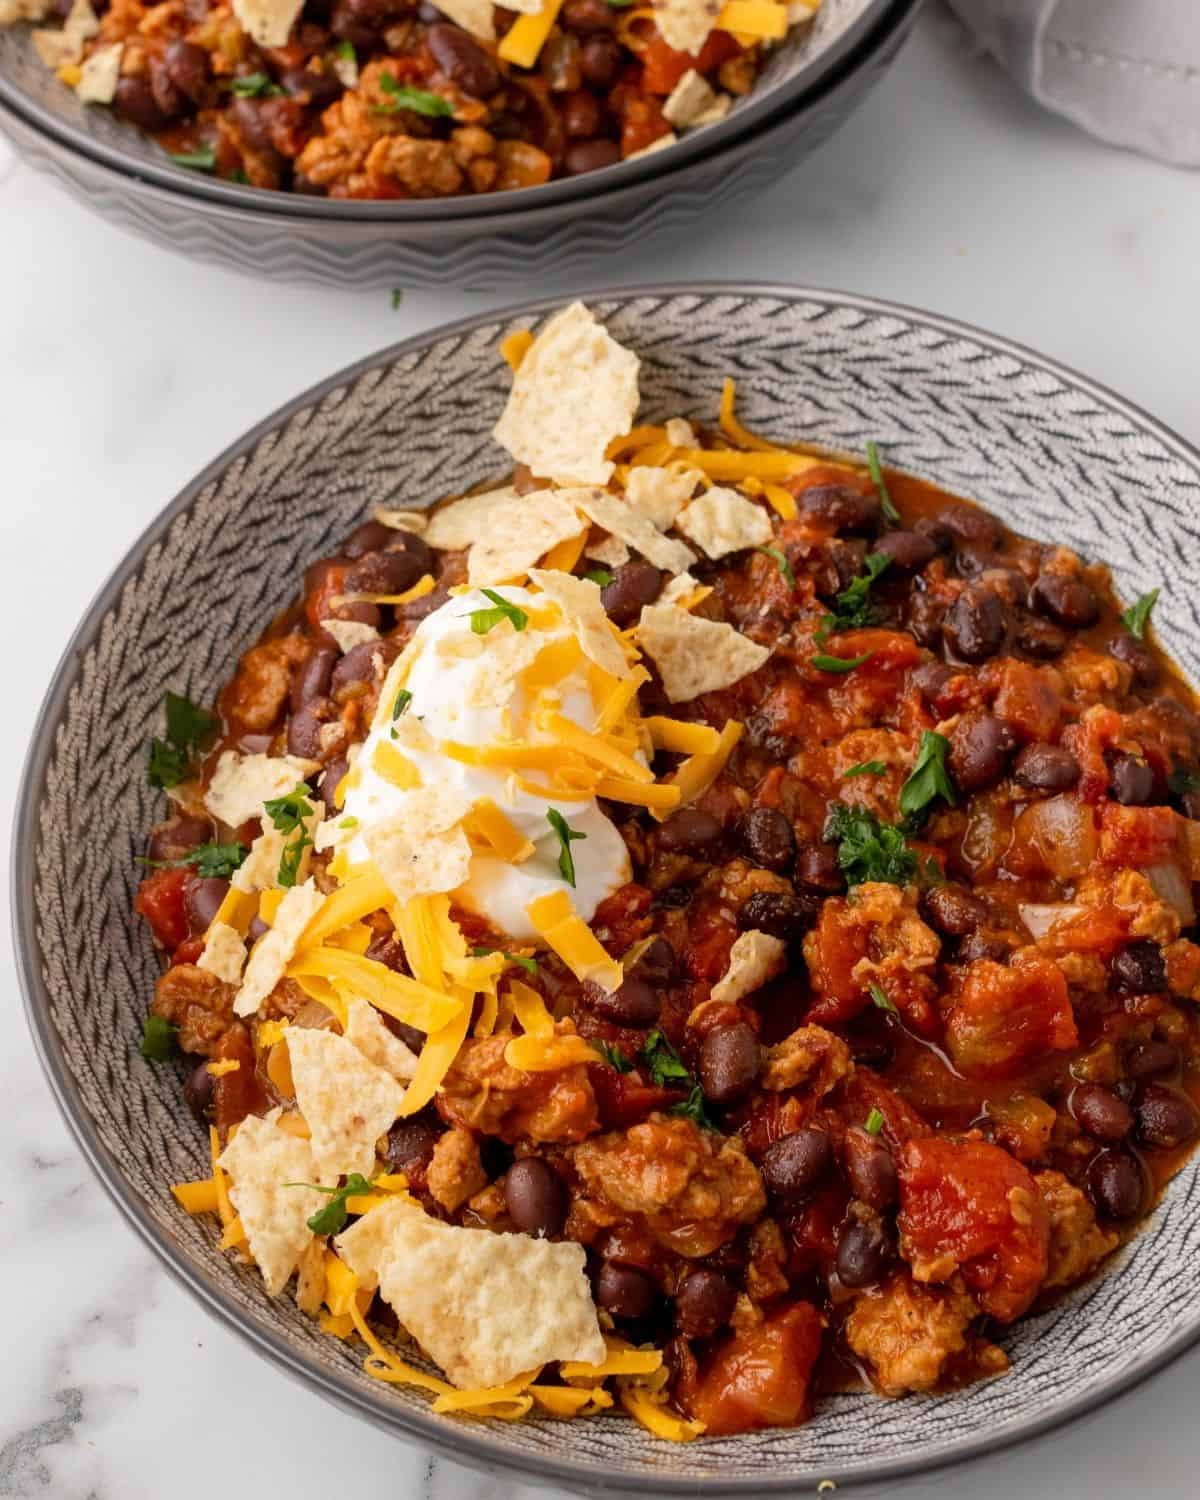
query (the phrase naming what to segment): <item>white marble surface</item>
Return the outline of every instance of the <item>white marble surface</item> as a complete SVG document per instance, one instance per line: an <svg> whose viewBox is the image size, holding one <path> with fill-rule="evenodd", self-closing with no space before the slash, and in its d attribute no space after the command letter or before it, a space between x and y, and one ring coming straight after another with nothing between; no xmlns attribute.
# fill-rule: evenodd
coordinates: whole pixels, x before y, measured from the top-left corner
<svg viewBox="0 0 1200 1500"><path fill-rule="evenodd" d="M832 144L773 192L666 263L631 260L612 267L610 281L650 281L657 276L774 278L865 291L958 316L1036 346L1113 386L1200 442L1200 391L1195 350L1200 180L1094 144L1025 103L941 12L931 12L886 83ZM0 801L7 825L25 741L40 697L79 609L140 529L192 474L245 428L311 382L397 338L489 304L485 297L409 295L395 312L385 296L317 292L247 280L166 257L100 223L14 160L0 140L0 452L4 456L0 550L0 639L6 731L0 741ZM514 1500L529 1490L467 1472L358 1424L281 1378L194 1306L142 1249L84 1169L42 1083L21 1015L5 927L0 932L4 1004L0 1019L0 1286L0 1496L36 1500L207 1500L208 1495L326 1497ZM984 1463L887 1490L910 1497L1053 1495L1063 1500L1152 1492L1161 1500L1194 1496L1200 1452L1194 1393L1200 1380L1200 1350L1134 1393L1069 1429Z"/></svg>

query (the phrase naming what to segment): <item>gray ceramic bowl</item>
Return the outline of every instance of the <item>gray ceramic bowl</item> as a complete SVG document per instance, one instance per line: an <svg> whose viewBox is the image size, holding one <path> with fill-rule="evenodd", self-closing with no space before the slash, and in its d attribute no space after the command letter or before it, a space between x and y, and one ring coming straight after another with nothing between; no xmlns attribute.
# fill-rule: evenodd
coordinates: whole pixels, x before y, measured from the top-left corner
<svg viewBox="0 0 1200 1500"><path fill-rule="evenodd" d="M768 90L774 102L765 120L724 135L720 126L638 162L526 192L426 203L335 203L218 184L167 164L155 146L101 110L84 111L67 89L29 71L40 66L16 33L0 32L0 125L23 155L104 217L163 246L255 275L336 286L483 289L534 283L547 273L599 274L608 258L655 239L669 240L730 213L738 202L764 188L821 144L849 115L890 64L911 27L920 0L834 0L854 7L855 20L804 77ZM85 118L66 122L50 112L51 103ZM571 201L559 201L559 189L577 194Z"/></svg>
<svg viewBox="0 0 1200 1500"><path fill-rule="evenodd" d="M545 301L459 323L369 358L293 401L224 453L162 512L91 604L65 654L40 714L19 797L13 872L16 942L29 1017L47 1074L80 1147L130 1224L198 1299L277 1364L341 1406L472 1464L584 1491L702 1495L812 1492L819 1480L885 1479L970 1457L1029 1436L1098 1404L1169 1360L1200 1335L1200 1157L1182 1170L1147 1228L1102 1276L1045 1313L1002 1332L1014 1366L1007 1378L952 1395L889 1402L858 1394L828 1398L808 1427L677 1446L659 1443L628 1421L489 1423L432 1417L421 1395L370 1381L351 1349L319 1333L286 1299L270 1302L257 1275L220 1255L212 1223L178 1211L165 1184L206 1173L205 1142L182 1108L175 1071L144 1064L136 1046L157 969L150 942L130 910L143 831L163 810L145 780L145 750L168 686L209 702L241 653L293 593L303 568L381 502L414 506L502 475L505 457L488 436L508 389L497 340L547 313ZM1182 578L1200 540L1200 454L1120 398L1022 348L938 318L852 296L790 289L696 286L593 294L587 302L642 357L644 413L712 418L725 374L735 373L742 419L767 434L859 451L874 437L893 463L981 501L1034 537L1065 538L1110 567L1127 598L1165 581L1156 621L1165 644L1194 676L1200 671L1200 614Z"/></svg>

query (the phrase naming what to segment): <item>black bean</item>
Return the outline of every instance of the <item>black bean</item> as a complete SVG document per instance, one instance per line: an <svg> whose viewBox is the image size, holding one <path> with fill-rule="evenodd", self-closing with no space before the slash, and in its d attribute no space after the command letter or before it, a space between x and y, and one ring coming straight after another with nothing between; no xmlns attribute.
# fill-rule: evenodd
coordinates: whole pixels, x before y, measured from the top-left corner
<svg viewBox="0 0 1200 1500"><path fill-rule="evenodd" d="M289 754L303 759L318 760L322 758L321 731L325 722L319 714L327 708L328 700L320 699L305 706L291 716L288 723L287 738L287 749Z"/></svg>
<svg viewBox="0 0 1200 1500"><path fill-rule="evenodd" d="M1124 1139L1133 1127L1134 1116L1129 1104L1100 1084L1081 1084L1072 1090L1069 1100L1069 1107L1076 1120L1093 1138L1113 1145Z"/></svg>
<svg viewBox="0 0 1200 1500"><path fill-rule="evenodd" d="M1004 644L1009 621L1009 612L998 595L985 587L975 585L966 587L946 612L942 624L943 637L947 646L958 658L971 663L978 663L997 653Z"/></svg>
<svg viewBox="0 0 1200 1500"><path fill-rule="evenodd" d="M595 1299L598 1305L608 1311L617 1319L635 1321L648 1316L657 1299L657 1286L650 1276L633 1267L606 1261L600 1268L595 1281Z"/></svg>
<svg viewBox="0 0 1200 1500"><path fill-rule="evenodd" d="M1118 1220L1126 1220L1136 1217L1140 1211L1145 1197L1145 1179L1139 1163L1124 1151L1108 1149L1099 1152L1089 1165L1085 1180L1085 1186L1089 1197L1098 1210L1109 1217Z"/></svg>
<svg viewBox="0 0 1200 1500"><path fill-rule="evenodd" d="M1017 756L1013 770L1016 781L1026 789L1056 792L1065 790L1075 785L1080 776L1080 766L1076 757L1064 747L1046 743L1035 743L1024 747Z"/></svg>
<svg viewBox="0 0 1200 1500"><path fill-rule="evenodd" d="M962 939L958 945L957 957L960 962L967 963L984 958L999 962L1006 958L1010 950L1009 942L999 934L978 929Z"/></svg>
<svg viewBox="0 0 1200 1500"><path fill-rule="evenodd" d="M1174 1073L1179 1069L1181 1061L1180 1051L1172 1044L1156 1038L1133 1044L1125 1058L1124 1071L1129 1078L1137 1082Z"/></svg>
<svg viewBox="0 0 1200 1500"><path fill-rule="evenodd" d="M641 1028L652 1026L657 1022L661 1009L661 1001L658 993L650 983L635 974L626 978L615 993L609 993L591 981L585 982L581 998L586 1007L601 1018L619 1026Z"/></svg>
<svg viewBox="0 0 1200 1500"><path fill-rule="evenodd" d="M345 588L347 594L396 594L411 588L430 568L430 555L428 549L420 539L414 538L420 546L367 553L346 571Z"/></svg>
<svg viewBox="0 0 1200 1500"><path fill-rule="evenodd" d="M810 892L799 894L786 891L760 891L751 893L738 912L738 926L741 931L757 930L785 941L794 941L813 925L819 913L821 898Z"/></svg>
<svg viewBox="0 0 1200 1500"><path fill-rule="evenodd" d="M1114 956L1110 964L1110 973L1120 989L1128 993L1161 993L1167 989L1168 981L1166 964L1161 948L1154 942L1144 939L1134 941Z"/></svg>
<svg viewBox="0 0 1200 1500"><path fill-rule="evenodd" d="M758 866L778 873L790 868L795 860L796 852L795 837L791 824L785 815L777 809L758 807L747 812L738 824L737 833L739 844L746 857Z"/></svg>
<svg viewBox="0 0 1200 1500"><path fill-rule="evenodd" d="M551 1237L561 1233L566 1218L567 1202L565 1186L561 1178L547 1163L536 1157L526 1157L514 1162L505 1178L505 1202L508 1213L518 1228L535 1237Z"/></svg>
<svg viewBox="0 0 1200 1500"><path fill-rule="evenodd" d="M904 623L919 645L931 650L936 649L941 644L943 625L946 614L946 605L933 595L925 592L910 592L904 612Z"/></svg>
<svg viewBox="0 0 1200 1500"><path fill-rule="evenodd" d="M491 58L467 32L447 22L440 22L429 27L426 33L426 42L437 66L454 84L471 97L481 99L494 94L500 86L501 77Z"/></svg>
<svg viewBox="0 0 1200 1500"><path fill-rule="evenodd" d="M620 68L622 55L620 45L612 35L597 34L588 37L583 43L580 55L580 66L583 79L592 86L603 89L610 87L615 81Z"/></svg>
<svg viewBox="0 0 1200 1500"><path fill-rule="evenodd" d="M741 1022L734 1025L715 1029L706 1036L700 1050L698 1075L706 1098L719 1105L731 1104L744 1097L753 1086L758 1074L761 1057L757 1036L748 1024Z"/></svg>
<svg viewBox="0 0 1200 1500"><path fill-rule="evenodd" d="M208 1068L208 1062L204 1059L190 1070L183 1086L183 1093L186 1104L199 1123L205 1126L211 1124L212 1119L214 1079Z"/></svg>
<svg viewBox="0 0 1200 1500"><path fill-rule="evenodd" d="M1019 650L1040 660L1051 660L1061 655L1066 648L1069 638L1066 632L1059 627L1045 620L1029 615L1023 615L1018 622L1015 643Z"/></svg>
<svg viewBox="0 0 1200 1500"><path fill-rule="evenodd" d="M184 904L193 930L198 932L206 930L214 918L230 888L230 882L223 878L191 876L184 886Z"/></svg>
<svg viewBox="0 0 1200 1500"><path fill-rule="evenodd" d="M931 660L921 664L912 671L911 681L927 704L932 707L944 691L954 675L953 670L940 661Z"/></svg>
<svg viewBox="0 0 1200 1500"><path fill-rule="evenodd" d="M851 1190L855 1197L879 1212L883 1212L897 1201L899 1191L897 1173L889 1150L882 1141L859 1127L852 1127L845 1136L845 1171Z"/></svg>
<svg viewBox="0 0 1200 1500"><path fill-rule="evenodd" d="M813 1128L806 1128L780 1138L768 1148L761 1159L761 1171L766 1188L771 1197L785 1205L798 1204L820 1185L832 1166L833 1152L830 1138L826 1132Z"/></svg>
<svg viewBox="0 0 1200 1500"><path fill-rule="evenodd" d="M675 970L675 956L670 944L660 935L655 935L637 958L632 968L633 975L651 985L664 985L670 982Z"/></svg>
<svg viewBox="0 0 1200 1500"><path fill-rule="evenodd" d="M1147 1086L1136 1107L1137 1136L1144 1145L1159 1149L1174 1149L1190 1140L1196 1133L1199 1124L1195 1107L1184 1094L1161 1084L1153 1083Z"/></svg>
<svg viewBox="0 0 1200 1500"><path fill-rule="evenodd" d="M282 76L282 82L288 93L307 106L323 110L342 96L344 86L338 76L331 72L319 73L307 68L297 67L286 71Z"/></svg>
<svg viewBox="0 0 1200 1500"><path fill-rule="evenodd" d="M611 32L614 26L614 12L606 0L566 0L561 16L561 24L565 30L581 35Z"/></svg>
<svg viewBox="0 0 1200 1500"><path fill-rule="evenodd" d="M372 520L361 524L350 535L341 549L341 555L350 559L359 559L368 553L383 549L391 538L393 534L392 530L381 522Z"/></svg>
<svg viewBox="0 0 1200 1500"><path fill-rule="evenodd" d="M587 89L577 89L562 95L559 106L566 135L572 139L590 139L598 135L602 124L602 106L596 95Z"/></svg>
<svg viewBox="0 0 1200 1500"><path fill-rule="evenodd" d="M869 532L878 528L881 515L881 503L877 494L863 493L845 485L824 485L804 489L797 498L798 513L806 520L829 528L834 531Z"/></svg>
<svg viewBox="0 0 1200 1500"><path fill-rule="evenodd" d="M118 116L151 133L164 129L168 122L168 118L159 107L148 75L126 75L118 79L113 101L113 107Z"/></svg>
<svg viewBox="0 0 1200 1500"><path fill-rule="evenodd" d="M945 553L952 549L954 542L954 535L944 521L933 517L922 517L915 522L913 529L932 543L938 553Z"/></svg>
<svg viewBox="0 0 1200 1500"><path fill-rule="evenodd" d="M875 1284L881 1280L893 1257L893 1246L879 1223L866 1220L852 1220L843 1229L838 1240L836 1256L836 1267L839 1280L844 1286L855 1289Z"/></svg>
<svg viewBox="0 0 1200 1500"><path fill-rule="evenodd" d="M818 891L834 894L844 889L845 879L838 862L835 845L823 843L805 845L798 853L795 869L795 878L801 884Z"/></svg>
<svg viewBox="0 0 1200 1500"><path fill-rule="evenodd" d="M1086 627L1094 622L1098 616L1100 607L1098 598L1090 586L1080 579L1057 573L1040 573L1030 592L1030 603L1033 609L1062 626L1074 629Z"/></svg>
<svg viewBox="0 0 1200 1500"><path fill-rule="evenodd" d="M593 139L573 141L567 148L563 157L564 172L570 177L602 169L617 164L621 159L621 149L617 141L598 137ZM615 615L609 615L616 623L620 623ZM594 43L589 41L588 48Z"/></svg>
<svg viewBox="0 0 1200 1500"><path fill-rule="evenodd" d="M994 549L1003 541L1003 528L996 519L976 506L964 502L960 502L939 513L938 521L958 543Z"/></svg>
<svg viewBox="0 0 1200 1500"><path fill-rule="evenodd" d="M392 642L382 639L375 641L366 641L354 647L339 660L332 674L331 685L334 693L352 684L362 682L380 681L398 652L398 647Z"/></svg>
<svg viewBox="0 0 1200 1500"><path fill-rule="evenodd" d="M344 756L339 756L327 763L320 782L319 793L328 815L336 811L334 796L339 785L349 770L348 759Z"/></svg>
<svg viewBox="0 0 1200 1500"><path fill-rule="evenodd" d="M1114 800L1123 805L1140 806L1149 805L1155 801L1158 790L1158 779L1153 770L1145 761L1125 752L1119 752L1112 757L1110 768L1110 792Z"/></svg>
<svg viewBox="0 0 1200 1500"><path fill-rule="evenodd" d="M427 26L435 24L445 18L444 13L428 0L421 0L417 13L419 20Z"/></svg>
<svg viewBox="0 0 1200 1500"><path fill-rule="evenodd" d="M982 926L987 921L987 909L981 900L959 884L950 882L929 887L921 896L921 908L926 918L936 930L947 936L964 937Z"/></svg>
<svg viewBox="0 0 1200 1500"><path fill-rule="evenodd" d="M825 581L823 575L831 569L833 576L829 589L821 597L829 597L846 588L864 572L867 544L864 540L856 539L831 538L824 542L819 554L831 567L821 567L818 594Z"/></svg>
<svg viewBox="0 0 1200 1500"><path fill-rule="evenodd" d="M428 1120L418 1119L398 1120L388 1132L386 1155L387 1162L392 1169L400 1171L429 1161L442 1131L438 1125Z"/></svg>
<svg viewBox="0 0 1200 1500"><path fill-rule="evenodd" d="M1113 657L1125 663L1132 669L1134 685L1141 687L1151 687L1158 679L1160 672L1157 660L1150 649L1131 635L1122 633L1108 642L1108 651Z"/></svg>
<svg viewBox="0 0 1200 1500"><path fill-rule="evenodd" d="M978 710L965 713L950 734L950 749L946 760L955 785L963 793L974 793L995 785L1005 774L1008 757L1015 745L1015 739L1005 723L992 715Z"/></svg>
<svg viewBox="0 0 1200 1500"><path fill-rule="evenodd" d="M175 40L168 45L164 53L164 65L171 82L193 103L198 106L207 103L211 92L211 74L210 55L205 49L193 43L182 40Z"/></svg>
<svg viewBox="0 0 1200 1500"><path fill-rule="evenodd" d="M660 570L643 561L633 560L616 569L611 582L601 590L601 601L606 612L613 623L623 628L637 621L643 607L652 603L661 592L663 576Z"/></svg>
<svg viewBox="0 0 1200 1500"><path fill-rule="evenodd" d="M270 929L267 923L260 917L256 914L250 921L247 932L247 942L251 946L267 933Z"/></svg>
<svg viewBox="0 0 1200 1500"><path fill-rule="evenodd" d="M937 548L929 538L916 531L896 530L884 533L878 540L872 550L890 557L892 572L911 573L921 570L937 554Z"/></svg>
<svg viewBox="0 0 1200 1500"><path fill-rule="evenodd" d="M984 572L996 566L996 554L991 549L967 546L956 551L954 558L955 570L959 576L968 579L974 579Z"/></svg>
<svg viewBox="0 0 1200 1500"><path fill-rule="evenodd" d="M316 646L297 672L293 675L290 694L290 707L293 714L314 700L325 697L330 690L332 674L339 657L338 651L331 647Z"/></svg>
<svg viewBox="0 0 1200 1500"><path fill-rule="evenodd" d="M662 824L658 834L658 843L661 848L674 852L694 854L706 849L720 838L722 830L719 820L714 815L697 808L685 807L674 813Z"/></svg>
<svg viewBox="0 0 1200 1500"><path fill-rule="evenodd" d="M675 1312L677 1325L685 1336L698 1338L710 1337L729 1322L736 1302L736 1290L727 1279L715 1270L701 1267L690 1272L679 1285L675 1298Z"/></svg>
<svg viewBox="0 0 1200 1500"><path fill-rule="evenodd" d="M149 72L152 94L161 114L169 121L179 119L194 112L195 107L192 101L173 81L165 58L152 56L149 60Z"/></svg>
<svg viewBox="0 0 1200 1500"><path fill-rule="evenodd" d="M150 838L147 849L147 858L158 863L170 863L178 860L200 845L212 840L215 831L211 822L206 818L184 814L155 831Z"/></svg>

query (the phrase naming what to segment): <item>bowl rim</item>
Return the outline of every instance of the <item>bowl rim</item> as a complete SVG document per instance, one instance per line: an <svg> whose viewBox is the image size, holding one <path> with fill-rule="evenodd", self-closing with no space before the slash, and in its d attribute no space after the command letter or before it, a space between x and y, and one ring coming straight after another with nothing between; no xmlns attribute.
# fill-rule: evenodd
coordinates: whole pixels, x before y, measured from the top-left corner
<svg viewBox="0 0 1200 1500"><path fill-rule="evenodd" d="M674 1476L653 1470L638 1474L600 1476L566 1456L516 1455L483 1424L445 1422L428 1411L394 1406L315 1363L271 1327L244 1323L220 1284L181 1258L166 1232L140 1214L136 1195L87 1115L79 1087L67 1066L50 1014L51 1002L40 968L34 895L39 811L57 726L80 671L82 659L125 584L142 565L146 553L206 487L266 437L332 392L445 338L466 336L483 326L539 317L564 305L562 295L532 299L484 311L411 335L338 370L284 403L230 444L183 487L139 534L98 588L61 654L36 715L19 782L10 859L12 926L15 964L27 1022L42 1069L68 1131L111 1201L169 1274L216 1318L279 1368L335 1404L469 1467L546 1485L558 1482L576 1493L732 1496L796 1491L801 1477L725 1474ZM1200 473L1200 449L1113 389L1021 343L958 320L901 303L832 289L767 282L707 280L587 288L576 295L588 304L627 303L642 297L725 296L819 303L876 317L897 317L1030 364L1113 408ZM1017 1426L982 1433L961 1443L943 1443L925 1455L867 1460L837 1474L841 1489L935 1472L1024 1443L1091 1412L1163 1369L1200 1340L1200 1312L1193 1323L1119 1374Z"/></svg>
<svg viewBox="0 0 1200 1500"><path fill-rule="evenodd" d="M428 223L512 216L525 223L527 212L575 204L637 186L744 141L800 107L811 93L822 94L832 75L863 64L923 0L867 0L861 13L816 57L791 78L710 127L683 135L668 148L578 177L557 179L537 187L439 199L397 200L333 200L251 187L205 176L173 164L164 153L161 159L135 160L117 147L95 140L81 128L64 120L26 94L0 70L0 105L11 110L40 134L125 176L169 190L173 197L216 204L267 217L301 217L319 222Z"/></svg>

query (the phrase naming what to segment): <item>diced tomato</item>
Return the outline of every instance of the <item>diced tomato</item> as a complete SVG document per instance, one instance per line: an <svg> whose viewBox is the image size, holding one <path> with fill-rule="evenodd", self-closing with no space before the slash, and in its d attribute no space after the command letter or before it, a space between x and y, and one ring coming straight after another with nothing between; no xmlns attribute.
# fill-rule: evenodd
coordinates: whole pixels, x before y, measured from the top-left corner
<svg viewBox="0 0 1200 1500"><path fill-rule="evenodd" d="M184 903L184 889L191 873L187 868L155 870L141 882L134 904L136 911L146 918L158 943L170 953L189 937L189 925Z"/></svg>
<svg viewBox="0 0 1200 1500"><path fill-rule="evenodd" d="M1049 1051L1063 1051L1076 1047L1079 1040L1066 982L1058 966L1048 959L1036 957L1006 966L985 958L968 963L946 1019L946 1047L959 1070L971 1077L993 1077L1011 1073L1028 1061Z"/></svg>
<svg viewBox="0 0 1200 1500"><path fill-rule="evenodd" d="M987 665L983 675L992 678L997 686L993 712L1023 741L1047 741L1053 738L1058 726L1062 710L1061 680L1053 668L1039 667L1015 659L1005 658Z"/></svg>
<svg viewBox="0 0 1200 1500"><path fill-rule="evenodd" d="M1031 1174L1005 1150L981 1140L954 1141L932 1137L908 1142L899 1155L901 1252L912 1265L917 1280L947 1281L957 1268L982 1308L1003 1323L1012 1321L1027 1309L1048 1272L1049 1214Z"/></svg>
<svg viewBox="0 0 1200 1500"><path fill-rule="evenodd" d="M728 32L712 31L698 54L691 54L671 48L657 32L642 55L643 69L642 86L648 94L668 96L686 73L693 69L703 75L709 74L723 62L739 54L742 49Z"/></svg>
<svg viewBox="0 0 1200 1500"><path fill-rule="evenodd" d="M268 1101L256 1071L256 1058L248 1030L241 1022L234 1022L215 1048L214 1061L237 1061L238 1068L215 1077L213 1087L213 1119L223 1139L232 1126L239 1123L250 1114L262 1112Z"/></svg>
<svg viewBox="0 0 1200 1500"><path fill-rule="evenodd" d="M894 1154L905 1141L930 1135L930 1127L918 1112L904 1099L889 1087L878 1074L868 1067L858 1066L854 1074L841 1085L844 1118L864 1124L874 1109L883 1116L882 1137Z"/></svg>
<svg viewBox="0 0 1200 1500"><path fill-rule="evenodd" d="M649 888L630 882L613 892L601 901L597 907L591 924L601 942L614 954L621 955L650 931L649 911L653 903L653 896Z"/></svg>
<svg viewBox="0 0 1200 1500"><path fill-rule="evenodd" d="M684 967L688 975L695 979L715 983L726 971L732 946L738 935L736 926L728 909L716 899L704 904L698 904L698 909L689 914L688 945L682 956Z"/></svg>
<svg viewBox="0 0 1200 1500"><path fill-rule="evenodd" d="M869 995L863 983L853 977L853 969L867 955L868 927L854 919L845 898L835 898L824 901L817 924L805 945L805 955L815 999L806 1016L807 1021L824 1025L846 1022L862 1011L869 1002Z"/></svg>
<svg viewBox="0 0 1200 1500"><path fill-rule="evenodd" d="M670 134L672 127L663 114L659 100L645 93L631 91L623 95L620 113L621 123L621 149L623 158L642 151L662 137Z"/></svg>
<svg viewBox="0 0 1200 1500"><path fill-rule="evenodd" d="M638 1072L621 1074L611 1067L597 1065L587 1068L596 1101L602 1129L625 1129L643 1119L651 1112L665 1110L684 1096L678 1091L672 1091L644 1082Z"/></svg>
<svg viewBox="0 0 1200 1500"><path fill-rule="evenodd" d="M346 567L336 564L321 567L313 588L306 594L304 605L306 618L314 634L321 640L330 640L323 629L322 620L340 617L335 601L345 594L345 583Z"/></svg>
<svg viewBox="0 0 1200 1500"><path fill-rule="evenodd" d="M777 1140L805 1126L812 1114L813 1101L791 1093L769 1092L754 1093L750 1099L734 1107L728 1123L740 1133L751 1156L757 1159Z"/></svg>
<svg viewBox="0 0 1200 1500"><path fill-rule="evenodd" d="M1180 817L1173 809L1166 807L1139 807L1108 803L1101 810L1100 860L1112 866L1141 869L1172 860L1178 852Z"/></svg>
<svg viewBox="0 0 1200 1500"><path fill-rule="evenodd" d="M839 1181L822 1189L795 1214L786 1217L783 1225L788 1245L788 1271L795 1278L814 1271L826 1278L834 1267L837 1249L838 1228L844 1219L849 1196L847 1188Z"/></svg>
<svg viewBox="0 0 1200 1500"><path fill-rule="evenodd" d="M714 1354L691 1398L691 1415L704 1423L709 1434L725 1435L769 1427L792 1426L806 1419L810 1409L810 1378L820 1350L823 1321L817 1309L808 1302L796 1302L770 1314L764 1322L729 1338Z"/></svg>
<svg viewBox="0 0 1200 1500"><path fill-rule="evenodd" d="M1129 941L1130 912L1109 905L1086 908L1068 920L1057 923L1038 943L1039 950L1050 957L1070 953L1092 953L1107 959Z"/></svg>
<svg viewBox="0 0 1200 1500"><path fill-rule="evenodd" d="M203 935L199 935L187 939L176 948L172 955L172 964L196 964L205 947L205 939Z"/></svg>
<svg viewBox="0 0 1200 1500"><path fill-rule="evenodd" d="M1110 776L1105 752L1114 746L1122 734L1123 722L1120 713L1100 705L1095 705L1085 711L1078 723L1070 725L1063 731L1062 742L1076 757L1081 767L1081 775L1075 790L1079 799L1093 805L1106 797Z"/></svg>

